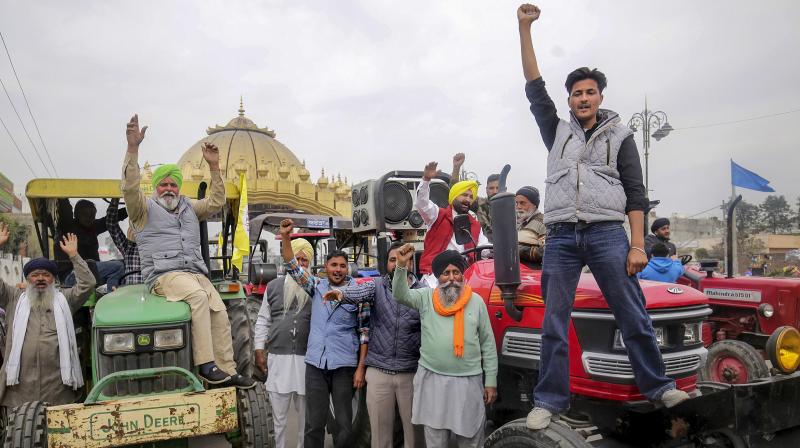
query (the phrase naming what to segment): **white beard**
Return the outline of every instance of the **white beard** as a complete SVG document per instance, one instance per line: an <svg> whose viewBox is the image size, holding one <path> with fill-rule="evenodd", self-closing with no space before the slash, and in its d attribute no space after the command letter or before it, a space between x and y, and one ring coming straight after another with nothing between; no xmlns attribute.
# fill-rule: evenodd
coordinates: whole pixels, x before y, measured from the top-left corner
<svg viewBox="0 0 800 448"><path fill-rule="evenodd" d="M531 217L532 217L535 212L535 208L534 210L528 211L520 210L516 210L516 220L517 228L519 229L525 221Z"/></svg>
<svg viewBox="0 0 800 448"><path fill-rule="evenodd" d="M43 312L49 309L52 309L53 301L56 291L54 283L49 285L46 289L42 290L35 288L33 284L28 284L26 288L26 294L32 310L39 312Z"/></svg>
<svg viewBox="0 0 800 448"><path fill-rule="evenodd" d="M154 193L154 197L157 203L167 210L170 211L174 211L178 207L179 203L179 197L171 195L166 193L161 196L156 196L156 193Z"/></svg>
<svg viewBox="0 0 800 448"><path fill-rule="evenodd" d="M443 306L448 307L452 306L458 299L461 294L463 288L464 282L449 281L451 282L441 283L437 287L439 290L439 298L440 302Z"/></svg>
<svg viewBox="0 0 800 448"><path fill-rule="evenodd" d="M286 275L284 283L284 307L283 305L284 315L290 309L294 303L297 303L297 311L302 310L309 298L308 294L290 275Z"/></svg>

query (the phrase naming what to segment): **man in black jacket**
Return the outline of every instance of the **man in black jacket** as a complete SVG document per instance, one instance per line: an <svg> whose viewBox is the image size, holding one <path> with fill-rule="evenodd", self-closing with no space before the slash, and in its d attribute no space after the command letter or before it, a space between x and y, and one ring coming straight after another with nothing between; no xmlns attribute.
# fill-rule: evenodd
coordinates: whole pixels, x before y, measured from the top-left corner
<svg viewBox="0 0 800 448"><path fill-rule="evenodd" d="M651 225L651 234L645 237L645 250L649 258L652 257L652 249L655 244L661 243L665 245L669 252L668 256L671 257L676 255L676 247L674 243L670 242L670 221L666 218L656 218Z"/></svg>

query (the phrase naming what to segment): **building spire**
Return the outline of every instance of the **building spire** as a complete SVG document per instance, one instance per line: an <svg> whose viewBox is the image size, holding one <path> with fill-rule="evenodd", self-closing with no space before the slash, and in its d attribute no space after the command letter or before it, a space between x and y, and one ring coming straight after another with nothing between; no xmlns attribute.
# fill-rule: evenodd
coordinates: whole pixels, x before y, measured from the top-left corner
<svg viewBox="0 0 800 448"><path fill-rule="evenodd" d="M240 107L238 111L240 117L244 117L244 113L245 111L243 107L243 99L241 95L240 96Z"/></svg>

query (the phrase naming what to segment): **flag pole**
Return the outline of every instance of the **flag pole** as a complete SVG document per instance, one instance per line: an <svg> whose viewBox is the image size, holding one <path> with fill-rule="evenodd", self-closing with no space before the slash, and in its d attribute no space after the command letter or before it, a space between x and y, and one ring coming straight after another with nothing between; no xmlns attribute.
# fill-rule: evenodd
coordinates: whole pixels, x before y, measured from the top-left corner
<svg viewBox="0 0 800 448"><path fill-rule="evenodd" d="M733 238L731 243L732 245L732 251L731 251L733 260L730 264L732 267L732 272L728 275L735 275L738 267L738 261L737 248L738 244L737 233L736 216L733 212L733 216L731 221ZM732 206L733 202L736 197L736 188L733 183L733 179L731 179L731 184L732 192L729 204L729 207Z"/></svg>

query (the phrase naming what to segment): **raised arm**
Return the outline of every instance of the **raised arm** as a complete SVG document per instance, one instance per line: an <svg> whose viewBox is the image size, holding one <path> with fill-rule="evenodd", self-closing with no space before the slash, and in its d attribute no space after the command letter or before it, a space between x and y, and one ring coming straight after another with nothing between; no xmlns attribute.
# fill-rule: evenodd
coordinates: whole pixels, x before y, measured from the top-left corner
<svg viewBox="0 0 800 448"><path fill-rule="evenodd" d="M210 195L206 198L191 202L195 213L200 221L206 220L210 216L221 210L225 203L225 188L219 166L219 151L217 147L209 142L205 142L202 148L204 160L209 164L211 178Z"/></svg>
<svg viewBox="0 0 800 448"><path fill-rule="evenodd" d="M459 182L461 169L465 160L465 156L464 153L458 153L453 156L453 170L451 176L450 182L450 186L452 186Z"/></svg>
<svg viewBox="0 0 800 448"><path fill-rule="evenodd" d="M416 207L426 225L431 226L437 219L439 211L439 207L430 200L430 182L437 172L437 162L429 162L425 167L422 180L417 191L417 196Z"/></svg>
<svg viewBox="0 0 800 448"><path fill-rule="evenodd" d="M127 252L130 243L118 223L118 209L119 199L115 198L112 199L106 212L105 220L107 229L115 245L123 254Z"/></svg>
<svg viewBox="0 0 800 448"><path fill-rule="evenodd" d="M76 279L76 286L63 290L63 293L67 300L73 313L77 311L89 298L96 285L96 279L86 263L78 253L78 238L71 233L63 237L60 243L60 247L64 253L68 255L69 259L73 266Z"/></svg>
<svg viewBox="0 0 800 448"><path fill-rule="evenodd" d="M127 149L123 165L121 189L127 206L130 223L136 229L141 230L147 222L146 198L140 187L140 182L141 178L138 163L138 153L139 147L145 136L147 125L140 129L138 119L138 115L134 115L127 125L126 133L127 143Z"/></svg>
<svg viewBox="0 0 800 448"><path fill-rule="evenodd" d="M392 282L392 295L398 303L405 305L418 310L421 308L425 298L428 293L427 288L414 289L410 289L408 279L408 272L404 266L408 266L409 260L413 257L415 250L413 245L409 243L403 246L397 250L397 256L396 267Z"/></svg>
<svg viewBox="0 0 800 448"><path fill-rule="evenodd" d="M16 291L15 287L6 283L2 280L0 280L0 308L6 309L8 304L10 303L13 298ZM0 248L4 247L10 236L10 232L6 223L0 222Z"/></svg>
<svg viewBox="0 0 800 448"><path fill-rule="evenodd" d="M284 261L284 265L287 275L289 275L312 297L314 296L315 280L309 271L298 264L295 257L291 244L291 234L294 227L294 222L290 219L285 219L280 222L279 233L281 240L281 254Z"/></svg>
<svg viewBox="0 0 800 448"><path fill-rule="evenodd" d="M520 41L523 71L526 81L532 81L541 77L532 43L531 32L531 24L540 17L540 8L530 4L523 4L518 9L517 13L519 24Z"/></svg>

